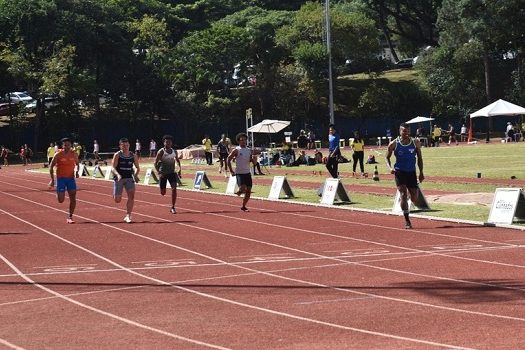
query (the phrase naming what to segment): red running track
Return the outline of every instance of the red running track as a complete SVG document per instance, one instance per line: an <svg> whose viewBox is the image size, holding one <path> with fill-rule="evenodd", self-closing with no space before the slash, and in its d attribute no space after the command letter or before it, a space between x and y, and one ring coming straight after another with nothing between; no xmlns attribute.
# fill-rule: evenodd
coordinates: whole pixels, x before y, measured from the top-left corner
<svg viewBox="0 0 525 350"><path fill-rule="evenodd" d="M57 204L54 192L47 190L48 177L44 174L24 172L20 166L0 169L0 348L13 349L425 349L437 348L514 349L524 348L525 304L525 237L523 231L448 223L413 218L414 230L403 230L401 217L287 203L252 200L247 213L241 212L239 197L180 190L177 215L169 214L168 197L161 197L155 187L138 186L133 225L122 223L124 203L117 205L111 201L111 182L80 179L75 225L65 225L67 204Z"/></svg>

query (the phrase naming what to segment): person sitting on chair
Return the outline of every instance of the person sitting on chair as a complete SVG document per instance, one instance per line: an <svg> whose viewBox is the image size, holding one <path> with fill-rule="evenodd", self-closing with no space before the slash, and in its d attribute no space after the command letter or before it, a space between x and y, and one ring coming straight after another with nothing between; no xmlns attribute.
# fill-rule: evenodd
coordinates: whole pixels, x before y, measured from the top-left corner
<svg viewBox="0 0 525 350"><path fill-rule="evenodd" d="M293 163L291 163L291 165L296 166L302 165L304 164L308 164L308 156L306 156L306 154L304 150L302 150L299 155Z"/></svg>

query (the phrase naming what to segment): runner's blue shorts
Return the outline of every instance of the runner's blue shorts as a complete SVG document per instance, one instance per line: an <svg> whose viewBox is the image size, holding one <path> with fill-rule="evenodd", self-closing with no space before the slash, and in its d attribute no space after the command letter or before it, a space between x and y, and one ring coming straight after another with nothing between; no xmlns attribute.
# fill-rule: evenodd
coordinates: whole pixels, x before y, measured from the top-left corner
<svg viewBox="0 0 525 350"><path fill-rule="evenodd" d="M75 177L69 178L58 177L56 183L56 189L58 193L69 191L67 192L73 191L77 189L76 184Z"/></svg>

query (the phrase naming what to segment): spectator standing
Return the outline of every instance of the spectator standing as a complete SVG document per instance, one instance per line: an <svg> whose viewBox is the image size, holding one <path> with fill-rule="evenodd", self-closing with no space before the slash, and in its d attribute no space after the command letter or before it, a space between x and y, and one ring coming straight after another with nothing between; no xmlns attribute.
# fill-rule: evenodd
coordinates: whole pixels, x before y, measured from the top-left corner
<svg viewBox="0 0 525 350"><path fill-rule="evenodd" d="M227 169L227 159L229 152L229 142L225 134L222 134L220 139L217 145L217 151L219 155L219 174L220 172L221 174L223 169L226 175Z"/></svg>
<svg viewBox="0 0 525 350"><path fill-rule="evenodd" d="M126 207L127 214L124 218L124 222L128 223L132 223L132 212L134 204L135 188L135 178L137 178L140 171L139 162L137 156L135 155L129 150L130 146L129 140L126 138L121 138L119 141L119 146L120 150L114 154L112 164L112 171L114 175L114 187L113 196L115 203L120 203L122 199L122 194L124 187L128 197Z"/></svg>
<svg viewBox="0 0 525 350"><path fill-rule="evenodd" d="M93 149L93 153L94 159L99 159L99 152L100 150L99 145L97 140L94 140Z"/></svg>
<svg viewBox="0 0 525 350"><path fill-rule="evenodd" d="M73 216L76 206L76 191L77 189L75 179L79 177L78 170L79 161L76 153L72 149L71 139L66 138L61 139L63 149L55 154L52 160L49 168L51 180L49 184L49 188L53 188L55 184L54 169L55 165L57 167L56 176L57 178L56 183L57 199L59 203L63 203L65 199L65 192L68 191L69 201L69 214L66 222L69 224L74 224Z"/></svg>
<svg viewBox="0 0 525 350"><path fill-rule="evenodd" d="M400 194L400 204L405 220L405 229L411 229L412 227L409 216L408 197L407 191L409 192L412 202L416 202L418 195L418 185L416 171L416 157L419 170L419 182L423 182L424 178L423 169L423 162L420 143L418 140L410 137L410 130L408 124L402 123L399 130L399 136L389 144L386 157L386 163L392 174L394 174L397 188ZM396 157L396 162L392 168L390 159L393 153Z"/></svg>
<svg viewBox="0 0 525 350"><path fill-rule="evenodd" d="M361 169L361 175L364 175L364 141L361 137L359 131L355 131L354 134L354 139L351 145L353 152L353 172L355 176L355 174L357 166L357 162L359 161L360 171Z"/></svg>
<svg viewBox="0 0 525 350"><path fill-rule="evenodd" d="M513 126L511 122L507 122L506 133L505 131L506 138L506 142L510 142L513 141L514 137L514 130Z"/></svg>
<svg viewBox="0 0 525 350"><path fill-rule="evenodd" d="M139 160L141 157L141 143L139 139L136 139L135 146L135 153L137 156Z"/></svg>
<svg viewBox="0 0 525 350"><path fill-rule="evenodd" d="M173 138L170 134L163 137L163 143L164 147L159 150L154 161L154 165L159 175L159 182L160 192L163 197L166 193L167 184L168 180L172 189L171 201L172 205L170 211L172 214L176 214L177 184L178 180L178 176L181 176L181 166L177 151L172 148L173 144ZM178 165L178 172L176 172L176 165Z"/></svg>
<svg viewBox="0 0 525 350"><path fill-rule="evenodd" d="M25 150L25 148L23 144L20 148L19 153L19 155L20 159L24 166L26 165Z"/></svg>
<svg viewBox="0 0 525 350"><path fill-rule="evenodd" d="M302 130L301 129L300 134L297 139L297 143L298 147L302 149L306 149L308 145L308 139L304 130Z"/></svg>
<svg viewBox="0 0 525 350"><path fill-rule="evenodd" d="M53 158L56 152L55 149L55 145L52 141L47 149L46 156L47 154L48 165L50 165Z"/></svg>
<svg viewBox="0 0 525 350"><path fill-rule="evenodd" d="M74 143L74 150L77 154L78 159L81 159L82 151L82 146L78 143Z"/></svg>
<svg viewBox="0 0 525 350"><path fill-rule="evenodd" d="M8 158L9 150L5 147L2 145L0 149L0 159L2 160L2 164L5 166L8 166Z"/></svg>
<svg viewBox="0 0 525 350"><path fill-rule="evenodd" d="M150 155L148 156L153 157L156 155L156 151L157 145L154 139L151 139L149 146Z"/></svg>
<svg viewBox="0 0 525 350"><path fill-rule="evenodd" d="M336 130L334 124L330 124L329 127L328 144L329 142L329 152L327 160L326 167L333 178L338 178L338 158L340 155L340 139L339 135Z"/></svg>
<svg viewBox="0 0 525 350"><path fill-rule="evenodd" d="M202 143L204 147L206 161L208 165L212 165L213 163L212 146L212 142L208 134L205 134L205 136L203 140L202 139Z"/></svg>
<svg viewBox="0 0 525 350"><path fill-rule="evenodd" d="M434 128L432 132L431 142L433 147L439 147L440 142L441 140L442 132L441 128L436 125L434 125Z"/></svg>
<svg viewBox="0 0 525 350"><path fill-rule="evenodd" d="M309 131L307 136L308 140L308 149L315 149L315 133L313 131Z"/></svg>
<svg viewBox="0 0 525 350"><path fill-rule="evenodd" d="M451 143L451 142L455 142L456 145L458 145L458 142L456 138L456 134L453 126L449 123L447 132L449 136L448 145L452 144Z"/></svg>
<svg viewBox="0 0 525 350"><path fill-rule="evenodd" d="M33 152L31 148L26 144L24 144L24 153L23 151L24 159L24 165L31 164L32 162L31 157L32 159L33 153Z"/></svg>
<svg viewBox="0 0 525 350"><path fill-rule="evenodd" d="M246 206L250 198L252 186L253 186L250 168L250 162L253 163L253 159L251 149L247 148L247 140L248 136L244 133L239 133L236 137L236 141L238 142L238 146L232 150L227 159L228 168L232 176L236 176L237 184L239 188L238 195L244 194L241 210L245 211L249 210ZM235 160L236 168L234 173L231 162Z"/></svg>
<svg viewBox="0 0 525 350"><path fill-rule="evenodd" d="M468 140L468 130L465 124L462 124L460 131L461 139L461 141L465 141Z"/></svg>

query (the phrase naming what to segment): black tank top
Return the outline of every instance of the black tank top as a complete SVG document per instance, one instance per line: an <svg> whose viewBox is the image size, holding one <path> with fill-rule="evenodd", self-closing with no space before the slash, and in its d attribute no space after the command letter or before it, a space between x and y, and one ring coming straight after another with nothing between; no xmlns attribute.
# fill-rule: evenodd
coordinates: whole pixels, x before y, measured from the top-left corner
<svg viewBox="0 0 525 350"><path fill-rule="evenodd" d="M131 151L128 156L124 156L123 152L119 150L119 156L116 169L119 174L120 174L122 178L131 178L133 177L133 173L134 155Z"/></svg>

